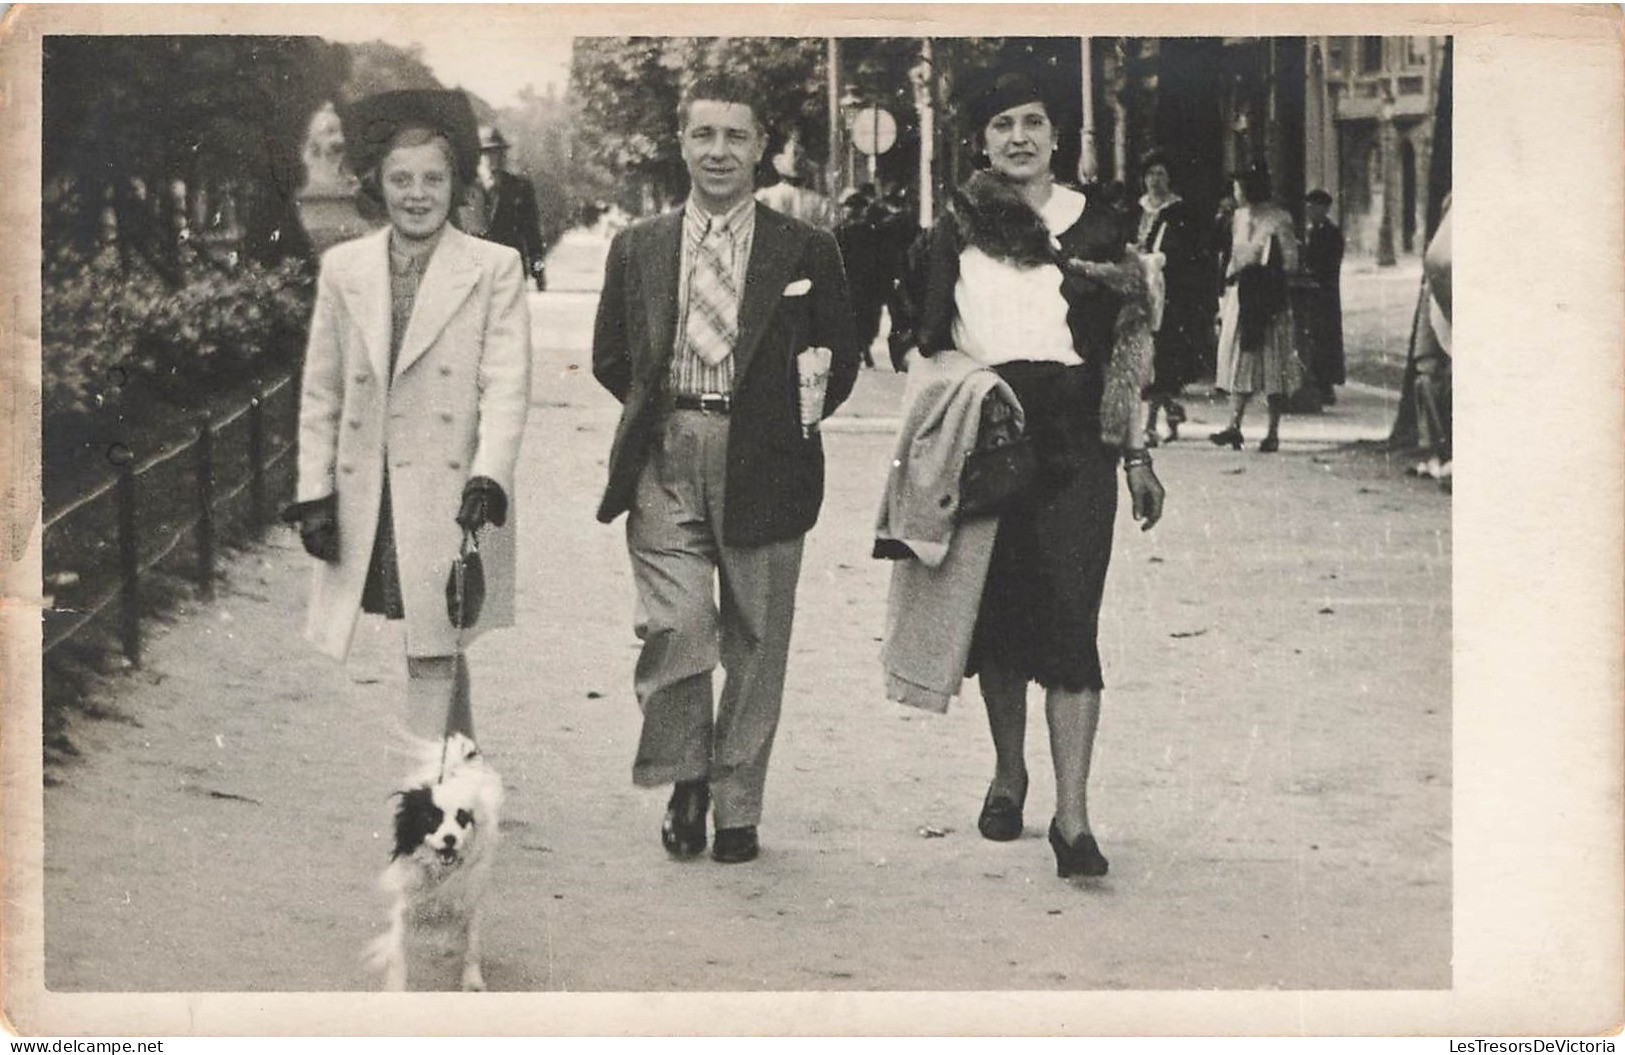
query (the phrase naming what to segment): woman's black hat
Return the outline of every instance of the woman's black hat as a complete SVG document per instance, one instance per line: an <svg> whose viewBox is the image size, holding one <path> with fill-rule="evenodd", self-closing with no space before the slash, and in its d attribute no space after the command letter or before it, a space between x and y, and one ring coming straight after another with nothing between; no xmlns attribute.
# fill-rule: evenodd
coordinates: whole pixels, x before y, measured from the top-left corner
<svg viewBox="0 0 1625 1055"><path fill-rule="evenodd" d="M1052 110L1053 103L1036 79L1023 72L1008 70L1002 72L996 71L968 83L959 107L967 123L967 132L981 132L993 117L1011 108L1034 102L1044 104L1047 111Z"/></svg>
<svg viewBox="0 0 1625 1055"><path fill-rule="evenodd" d="M444 134L451 144L459 173L464 182L473 182L481 150L477 120L467 97L462 91L410 89L385 92L368 96L352 104L341 115L344 130L346 151L352 171L359 176L371 171L381 163L391 141L400 130L411 127L425 128Z"/></svg>

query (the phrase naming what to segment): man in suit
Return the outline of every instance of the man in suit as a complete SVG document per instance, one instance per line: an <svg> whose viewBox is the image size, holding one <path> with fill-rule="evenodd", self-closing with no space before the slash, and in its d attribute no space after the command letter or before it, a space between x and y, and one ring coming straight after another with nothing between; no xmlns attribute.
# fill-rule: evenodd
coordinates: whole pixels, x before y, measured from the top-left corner
<svg viewBox="0 0 1625 1055"><path fill-rule="evenodd" d="M707 846L707 812L714 811L713 859L730 864L756 858L765 775L779 715L804 536L817 519L823 496L824 458L818 431L804 431L798 412L797 354L817 346L833 353L821 415L832 413L852 390L859 363L852 309L837 247L829 234L754 202L753 175L766 144L750 85L721 75L700 80L686 94L678 112L680 149L692 184L683 209L630 226L612 241L594 332L593 374L624 406L610 454L609 479L597 516L607 524L623 512L637 596L635 630L643 643L633 680L644 721L632 773L638 786L674 785L662 827L662 844L673 857L694 857ZM721 662L726 676L713 710L712 670Z"/></svg>
<svg viewBox="0 0 1625 1055"><path fill-rule="evenodd" d="M1345 248L1343 233L1328 217L1333 198L1325 190L1313 189L1305 196L1306 214L1302 264L1312 286L1305 291L1308 309L1303 327L1306 337L1308 364L1321 404L1335 404L1335 386L1345 384L1345 363L1340 288L1340 274Z"/></svg>
<svg viewBox="0 0 1625 1055"><path fill-rule="evenodd" d="M484 238L515 249L520 253L525 272L533 280L538 291L546 291L545 261L547 248L542 235L535 190L530 180L507 171L506 166L509 144L498 128L486 126L481 129L481 157L478 171L480 186L484 196Z"/></svg>

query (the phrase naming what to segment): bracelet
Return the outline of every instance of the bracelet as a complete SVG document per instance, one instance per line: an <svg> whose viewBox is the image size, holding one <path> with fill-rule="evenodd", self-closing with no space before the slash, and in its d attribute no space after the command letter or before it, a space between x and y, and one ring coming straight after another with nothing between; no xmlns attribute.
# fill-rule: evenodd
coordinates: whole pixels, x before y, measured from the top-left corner
<svg viewBox="0 0 1625 1055"><path fill-rule="evenodd" d="M1122 464L1125 472L1132 468L1139 467L1152 468L1152 458L1148 451L1142 448L1124 451Z"/></svg>

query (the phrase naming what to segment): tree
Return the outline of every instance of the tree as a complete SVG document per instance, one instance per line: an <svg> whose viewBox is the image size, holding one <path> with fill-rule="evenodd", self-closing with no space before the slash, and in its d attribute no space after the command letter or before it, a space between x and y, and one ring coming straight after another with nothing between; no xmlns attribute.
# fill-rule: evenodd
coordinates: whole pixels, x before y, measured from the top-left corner
<svg viewBox="0 0 1625 1055"><path fill-rule="evenodd" d="M349 102L384 91L411 89L440 89L444 87L424 61L422 46L414 44L404 48L379 40L345 45L350 59L350 74L343 86L342 101Z"/></svg>
<svg viewBox="0 0 1625 1055"><path fill-rule="evenodd" d="M310 114L344 82L350 64L342 48L311 37L177 36L173 37L49 36L43 42L42 138L44 233L47 246L73 244L87 253L111 232L127 264L139 257L173 286L182 282L181 245L191 221L231 220L243 254L270 262L301 251L300 230L293 213L294 197L302 179L301 150ZM102 230L105 206L113 210L112 232Z"/></svg>
<svg viewBox="0 0 1625 1055"><path fill-rule="evenodd" d="M575 153L585 189L637 212L649 204L674 200L686 193L687 181L677 145L677 107L683 88L700 74L719 70L749 76L760 89L760 114L774 145L793 130L799 132L814 161L822 163L827 134L823 38L625 38L577 38L572 55L571 96L576 104Z"/></svg>

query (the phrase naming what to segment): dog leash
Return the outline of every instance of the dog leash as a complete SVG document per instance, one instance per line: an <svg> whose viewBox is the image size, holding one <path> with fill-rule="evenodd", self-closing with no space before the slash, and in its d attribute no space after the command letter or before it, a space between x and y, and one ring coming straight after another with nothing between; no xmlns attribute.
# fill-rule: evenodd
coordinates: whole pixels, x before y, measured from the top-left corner
<svg viewBox="0 0 1625 1055"><path fill-rule="evenodd" d="M457 625L454 641L454 655L455 659L450 698L447 709L437 784L443 783L449 746L449 739L453 731L453 719L458 690L458 680L464 669L464 629ZM464 528L459 557L453 567L454 593L458 614L458 623L464 622L463 615L466 609L466 557L479 549L475 531Z"/></svg>

